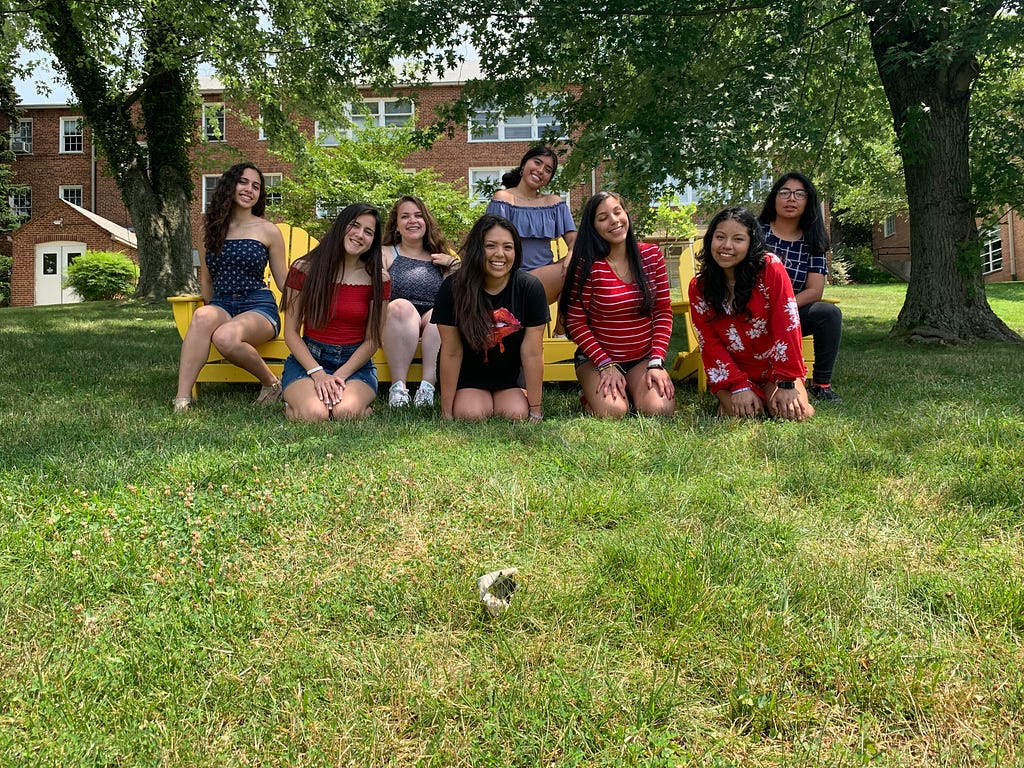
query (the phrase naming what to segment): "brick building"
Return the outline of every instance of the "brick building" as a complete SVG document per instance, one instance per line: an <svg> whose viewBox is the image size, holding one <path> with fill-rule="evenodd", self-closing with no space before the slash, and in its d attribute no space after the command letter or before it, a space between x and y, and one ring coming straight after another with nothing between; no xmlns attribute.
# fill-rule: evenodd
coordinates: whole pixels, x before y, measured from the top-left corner
<svg viewBox="0 0 1024 768"><path fill-rule="evenodd" d="M1024 258L1024 220L1015 210L1008 208L1001 218L998 226L982 233L983 243L981 258L984 278L987 283L1020 280L1020 263ZM872 236L872 249L876 263L891 273L905 280L909 279L911 268L910 224L906 213L891 214L873 227Z"/></svg>
<svg viewBox="0 0 1024 768"><path fill-rule="evenodd" d="M12 306L74 301L66 292L55 302L56 294L37 285L37 275L42 274L44 253L52 253L56 243L90 243L96 239L96 220L74 215L66 217L58 232L44 220L60 218L49 212L62 199L105 221L103 231L132 230L130 215L92 140L90 129L81 123L81 112L72 105L22 105L23 114L13 132L15 183L26 188L10 200L12 207L31 218L17 231L8 234L0 246L0 252L14 257L12 276ZM194 250L201 248L202 211L218 176L228 166L243 159L255 163L264 173L272 204L274 189L292 168L271 154L258 128L252 127L259 119L253 105L225 103L222 89L211 79L201 78L200 89L203 105L198 132L203 141L197 144L192 158L195 177L191 215ZM511 116L488 129L483 113L469 125L457 127L452 136L441 136L430 149L416 151L406 158L405 167L411 170L434 168L444 180L467 190L467 196L478 180L499 178L504 171L515 167L526 150L538 141L553 118L540 114ZM438 105L457 99L466 81L479 75L476 65L470 64L420 90L416 102L402 99L403 91L384 97L362 90L363 104L370 116L356 116L356 123L371 121L381 126L400 125L411 121L426 126ZM300 130L328 146L347 139L343 132L333 132L311 120L300 121ZM577 211L597 187L598 174L594 173L588 183L573 188L568 194L570 207ZM40 215L45 225L31 226ZM62 259L57 272L67 267Z"/></svg>

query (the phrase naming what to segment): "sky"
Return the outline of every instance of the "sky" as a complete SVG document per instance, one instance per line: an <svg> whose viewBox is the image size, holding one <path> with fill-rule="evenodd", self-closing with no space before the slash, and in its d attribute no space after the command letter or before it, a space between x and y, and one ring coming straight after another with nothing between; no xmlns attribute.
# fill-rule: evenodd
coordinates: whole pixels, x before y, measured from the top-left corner
<svg viewBox="0 0 1024 768"><path fill-rule="evenodd" d="M73 99L68 89L64 86L55 82L55 76L49 64L49 59L47 55L47 62L42 64L36 69L31 78L23 79L15 78L14 85L23 105L65 104ZM20 58L23 63L31 57L36 58L45 55L38 51L34 51L30 54L22 53ZM37 86L37 81L49 89L50 93L46 94L39 94Z"/></svg>

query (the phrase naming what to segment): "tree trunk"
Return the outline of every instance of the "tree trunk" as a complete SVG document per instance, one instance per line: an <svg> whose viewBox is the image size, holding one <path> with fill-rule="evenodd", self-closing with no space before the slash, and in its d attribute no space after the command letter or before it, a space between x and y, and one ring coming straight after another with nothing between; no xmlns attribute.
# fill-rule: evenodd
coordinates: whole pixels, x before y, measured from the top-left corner
<svg viewBox="0 0 1024 768"><path fill-rule="evenodd" d="M195 131L195 105L191 102L195 77L181 69L168 69L162 62L189 60L167 56L166 48L180 44L180 36L161 19L144 19L144 66L142 81L133 93L122 93L110 80L82 31L74 25L75 14L67 0L41 0L35 15L38 24L79 103L101 155L106 159L131 218L137 235L140 276L136 296L153 302L182 292L195 293L198 287L192 272L190 212L191 188L188 139ZM142 126L137 128L134 117L140 113Z"/></svg>
<svg viewBox="0 0 1024 768"><path fill-rule="evenodd" d="M969 108L972 85L979 69L973 50L936 51L950 41L940 21L913 17L903 4L882 2L865 9L871 31L872 46L879 75L890 104L904 168L909 212L912 265L906 300L892 332L915 341L952 342L985 339L1021 342L1020 338L993 313L985 297L969 163Z"/></svg>
<svg viewBox="0 0 1024 768"><path fill-rule="evenodd" d="M171 295L199 292L194 278L192 256L192 239L190 221L190 189L165 190L158 196L143 177L141 181L127 180L128 194L122 187L122 194L131 214L137 238L140 275L135 297L147 301L160 301ZM132 170L129 176L142 174Z"/></svg>

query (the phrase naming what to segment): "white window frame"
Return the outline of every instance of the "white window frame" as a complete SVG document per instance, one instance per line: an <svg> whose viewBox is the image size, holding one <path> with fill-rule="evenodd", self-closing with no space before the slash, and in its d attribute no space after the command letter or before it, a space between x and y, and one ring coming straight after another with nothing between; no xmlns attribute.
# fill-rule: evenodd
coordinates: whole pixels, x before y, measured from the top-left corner
<svg viewBox="0 0 1024 768"><path fill-rule="evenodd" d="M360 101L350 103L347 108L347 112L352 124L346 133L349 138L355 138L358 131L366 127L388 128L393 127L404 127L414 125L416 116L415 103L409 98L367 98ZM408 105L408 111L395 111L388 112L389 105ZM369 115L363 114L359 108L368 108L373 105ZM367 120L371 121L367 127Z"/></svg>
<svg viewBox="0 0 1024 768"><path fill-rule="evenodd" d="M204 174L202 177L202 213L206 213L210 197L216 186L216 182L220 178L220 174Z"/></svg>
<svg viewBox="0 0 1024 768"><path fill-rule="evenodd" d="M267 208L281 205L283 201L281 186L283 183L283 173L264 173L264 188L266 195L266 204Z"/></svg>
<svg viewBox="0 0 1024 768"><path fill-rule="evenodd" d="M331 147L339 145L343 132L338 130L330 131L326 127L322 126L320 120L314 122L314 135L316 144L320 146Z"/></svg>
<svg viewBox="0 0 1024 768"><path fill-rule="evenodd" d="M887 238L893 236L896 230L896 220L895 213L890 213L883 219L882 228L883 238Z"/></svg>
<svg viewBox="0 0 1024 768"><path fill-rule="evenodd" d="M494 117L494 111L486 108L474 109L467 126L467 142L472 143L501 142L526 142L546 139L545 132L548 127L555 126L558 130L556 138L564 137L561 126L556 123L554 115L539 112L540 105L536 103L533 113L520 115L502 115L494 121L494 127L486 131L486 135L479 135L483 128L474 130L474 126L483 126L489 123L489 119L478 120L477 116ZM507 135L511 132L523 132L524 127L528 131L528 135ZM552 118L552 122L539 122L539 116Z"/></svg>
<svg viewBox="0 0 1024 768"><path fill-rule="evenodd" d="M318 145L327 147L338 146L342 139L357 139L359 131L367 127L386 128L411 126L415 124L416 114L415 102L407 98L369 98L356 102L350 102L345 109L349 122L348 127L331 130L325 125L321 125L320 121L315 121L315 139ZM389 111L389 105L408 105L408 111ZM359 108L365 108L370 114L364 114Z"/></svg>
<svg viewBox="0 0 1024 768"><path fill-rule="evenodd" d="M207 143L218 143L227 141L226 132L226 110L223 102L205 102L202 106L202 140ZM211 114L216 121L216 125L212 124Z"/></svg>
<svg viewBox="0 0 1024 768"><path fill-rule="evenodd" d="M489 166L485 167L470 167L467 172L469 196L470 200L479 203L487 203L490 198L477 194L475 187L476 183L484 179L495 179L498 183L498 188L501 189L501 179L504 173L514 169L516 166Z"/></svg>
<svg viewBox="0 0 1024 768"><path fill-rule="evenodd" d="M9 205L17 217L30 218L32 214L32 191L31 187L25 187L19 190L11 192L8 199ZM20 204L17 198L21 198Z"/></svg>
<svg viewBox="0 0 1024 768"><path fill-rule="evenodd" d="M11 151L17 154L33 154L33 118L19 118L16 127L12 127L10 142Z"/></svg>
<svg viewBox="0 0 1024 768"><path fill-rule="evenodd" d="M83 207L84 199L84 190L82 185L59 185L59 198L65 201L78 206L79 207ZM67 193L77 193L76 197L77 201L73 199L68 198Z"/></svg>
<svg viewBox="0 0 1024 768"><path fill-rule="evenodd" d="M1001 271L1003 267L1001 228L997 226L981 234L982 243L981 256L982 272L986 275Z"/></svg>
<svg viewBox="0 0 1024 768"><path fill-rule="evenodd" d="M59 154L80 154L84 153L84 128L83 119L80 115L70 117L61 117L59 123L60 131ZM69 149L69 140L74 141L79 147ZM76 130L67 130L72 124Z"/></svg>

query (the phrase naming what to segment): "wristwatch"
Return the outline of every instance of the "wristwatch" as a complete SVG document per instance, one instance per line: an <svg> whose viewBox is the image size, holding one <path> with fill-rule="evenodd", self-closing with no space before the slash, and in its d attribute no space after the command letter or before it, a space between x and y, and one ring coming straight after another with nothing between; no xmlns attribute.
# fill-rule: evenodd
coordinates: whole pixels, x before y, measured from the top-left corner
<svg viewBox="0 0 1024 768"><path fill-rule="evenodd" d="M778 389L790 390L795 389L795 380L785 380L776 382Z"/></svg>
<svg viewBox="0 0 1024 768"><path fill-rule="evenodd" d="M651 357L647 365L648 370L664 370L664 362L662 358Z"/></svg>

